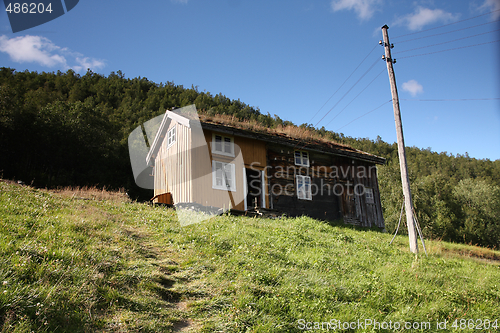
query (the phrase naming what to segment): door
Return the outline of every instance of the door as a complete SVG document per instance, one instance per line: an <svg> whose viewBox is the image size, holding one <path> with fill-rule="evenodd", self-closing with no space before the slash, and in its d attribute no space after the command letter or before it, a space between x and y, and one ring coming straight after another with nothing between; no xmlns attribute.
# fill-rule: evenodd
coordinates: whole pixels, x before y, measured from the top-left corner
<svg viewBox="0 0 500 333"><path fill-rule="evenodd" d="M360 206L359 199L357 195L355 195L354 190L352 186L343 186L342 201L343 218L345 223L356 224L360 223Z"/></svg>
<svg viewBox="0 0 500 333"><path fill-rule="evenodd" d="M247 192L245 210L250 209L257 207L264 207L263 202L264 197L262 177L262 171L248 168L247 167L245 171L246 177L246 186Z"/></svg>

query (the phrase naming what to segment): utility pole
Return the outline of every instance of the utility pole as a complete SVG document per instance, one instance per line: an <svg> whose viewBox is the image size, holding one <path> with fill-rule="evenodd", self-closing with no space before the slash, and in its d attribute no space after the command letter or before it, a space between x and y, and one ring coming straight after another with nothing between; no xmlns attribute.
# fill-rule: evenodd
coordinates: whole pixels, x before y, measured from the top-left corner
<svg viewBox="0 0 500 333"><path fill-rule="evenodd" d="M399 102L393 65L394 61L391 56L391 48L394 46L389 43L388 30L389 26L385 25L382 27L383 37L383 44L381 40L380 44L384 46L385 50L385 55L382 59L386 60L389 78L390 80L393 105L397 137L399 159L403 192L404 196L405 204L406 217L409 237L410 251L414 253L418 253L418 246L415 228L415 222L413 214L413 207L407 165L403 133L400 110L399 106Z"/></svg>

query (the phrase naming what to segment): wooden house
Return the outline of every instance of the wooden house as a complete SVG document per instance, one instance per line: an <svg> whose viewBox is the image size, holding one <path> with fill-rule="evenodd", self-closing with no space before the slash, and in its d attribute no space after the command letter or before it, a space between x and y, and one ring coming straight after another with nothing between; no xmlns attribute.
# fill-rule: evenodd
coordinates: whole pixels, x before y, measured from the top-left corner
<svg viewBox="0 0 500 333"><path fill-rule="evenodd" d="M154 202L172 204L194 204L206 207L216 207L244 211L258 207L275 210L290 216L305 215L324 220L342 220L346 223L363 226L384 228L376 165L385 164L385 159L338 143L310 139L306 141L283 134L245 129L239 126L199 120L197 116L187 116L174 111L166 111L146 160L153 169L154 183Z"/></svg>

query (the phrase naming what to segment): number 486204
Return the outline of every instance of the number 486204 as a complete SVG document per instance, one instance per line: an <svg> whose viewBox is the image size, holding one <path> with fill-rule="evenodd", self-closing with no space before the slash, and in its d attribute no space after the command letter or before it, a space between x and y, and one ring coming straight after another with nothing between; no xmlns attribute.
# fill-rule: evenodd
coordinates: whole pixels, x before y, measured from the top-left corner
<svg viewBox="0 0 500 333"><path fill-rule="evenodd" d="M453 323L451 327L453 328L462 330L469 329L483 330L484 329L488 330L492 328L496 329L495 330L499 328L499 326L497 320L493 320L491 321L488 319L483 320L479 319L473 320L475 319L462 319L460 320L456 319Z"/></svg>
<svg viewBox="0 0 500 333"><path fill-rule="evenodd" d="M49 3L46 8L44 4L45 3L37 3L39 4L33 3L9 3L7 7L6 6L6 10L9 14L11 13L20 14L18 13L29 14L34 14L47 12L51 13L53 11L51 7L51 3Z"/></svg>

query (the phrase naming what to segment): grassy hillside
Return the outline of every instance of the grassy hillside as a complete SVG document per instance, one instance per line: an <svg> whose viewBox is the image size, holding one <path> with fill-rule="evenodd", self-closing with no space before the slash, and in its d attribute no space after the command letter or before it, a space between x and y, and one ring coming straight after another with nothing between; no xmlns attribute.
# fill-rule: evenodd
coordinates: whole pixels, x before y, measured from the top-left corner
<svg viewBox="0 0 500 333"><path fill-rule="evenodd" d="M438 242L428 242L429 256L421 255L417 258L409 252L407 238L398 236L390 246L391 235L369 230L360 230L350 227L329 225L309 218L258 219L223 215L204 223L180 228L174 210L130 202L124 194L93 190L45 191L10 183L0 181L0 332L138 332L299 332L301 327L317 322L348 322L361 321L429 323L436 332L436 323L447 320L447 331L456 331L451 327L455 319L458 330L466 324L488 324L492 332L495 321L500 325L500 253L482 248ZM371 332L374 326L345 330ZM392 328L376 332L410 331Z"/></svg>
<svg viewBox="0 0 500 333"><path fill-rule="evenodd" d="M396 229L403 199L397 145L385 142L379 137L375 140L349 137L305 123L298 126L275 115L267 114L238 100L232 100L220 93L215 95L195 87L187 88L172 82L156 83L143 78L128 79L119 71L106 76L88 71L84 76L71 71L53 73L17 72L13 69L0 67L0 165L0 178L16 179L38 187L56 188L62 186L96 186L100 188L126 188L131 197L140 200L148 200L153 196L152 191L139 188L134 181L128 150L128 136L138 126L171 108L195 104L202 119L211 120L244 128L276 132L306 140L313 138L347 144L355 148L386 158L387 164L378 168L378 177L386 229L392 231ZM429 148L406 147L413 203L424 237L484 246L500 249L500 161L474 159L467 154L454 156L445 152L434 152Z"/></svg>

